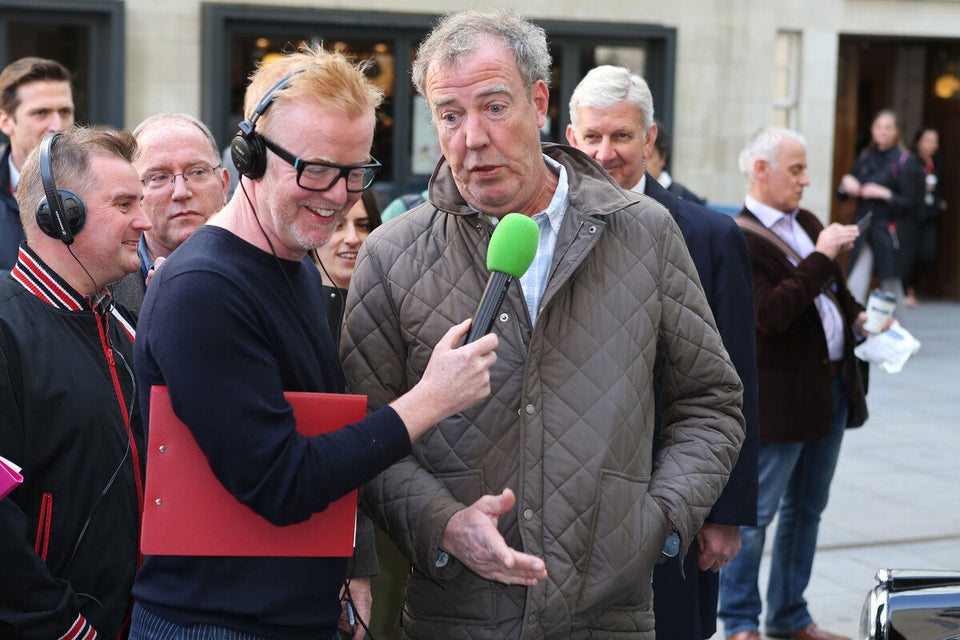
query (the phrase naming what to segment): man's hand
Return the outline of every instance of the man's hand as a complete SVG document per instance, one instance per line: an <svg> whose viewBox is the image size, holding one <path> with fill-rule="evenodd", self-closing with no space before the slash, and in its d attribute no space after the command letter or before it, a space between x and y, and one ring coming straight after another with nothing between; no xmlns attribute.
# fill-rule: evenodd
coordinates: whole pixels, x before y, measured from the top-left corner
<svg viewBox="0 0 960 640"><path fill-rule="evenodd" d="M860 233L859 228L855 225L844 225L837 223L832 223L821 231L817 238L815 250L825 255L832 260L836 258L839 254L851 250Z"/></svg>
<svg viewBox="0 0 960 640"><path fill-rule="evenodd" d="M440 541L440 547L483 578L509 584L532 586L547 577L545 562L540 558L517 551L509 547L497 528L498 517L511 510L515 503L514 493L506 488L500 495L484 495L472 505L454 514L448 522Z"/></svg>
<svg viewBox="0 0 960 640"><path fill-rule="evenodd" d="M156 271L165 260L166 258L161 256L156 259L153 266L148 270L147 275L145 279L145 285L148 287L156 272Z"/></svg>
<svg viewBox="0 0 960 640"><path fill-rule="evenodd" d="M469 344L460 347L456 346L468 333L472 320L467 319L448 330L435 347L421 379L409 392L393 401L390 405L405 423L412 442L438 422L475 404L490 394L490 368L496 360L495 349L498 343L497 335L490 333Z"/></svg>
<svg viewBox="0 0 960 640"><path fill-rule="evenodd" d="M345 631L353 633L352 637L358 640L362 640L366 636L366 632L360 623L360 619L369 627L372 611L372 594L369 577L355 577L350 580L350 598L355 608L352 614L353 618L351 621L351 614L348 610L348 603L345 594L345 589L341 589L341 595L342 611L338 626Z"/></svg>
<svg viewBox="0 0 960 640"><path fill-rule="evenodd" d="M741 548L741 540L739 527L735 525L726 525L711 523L705 523L696 536L699 548L698 557L699 570L717 572L734 558Z"/></svg>

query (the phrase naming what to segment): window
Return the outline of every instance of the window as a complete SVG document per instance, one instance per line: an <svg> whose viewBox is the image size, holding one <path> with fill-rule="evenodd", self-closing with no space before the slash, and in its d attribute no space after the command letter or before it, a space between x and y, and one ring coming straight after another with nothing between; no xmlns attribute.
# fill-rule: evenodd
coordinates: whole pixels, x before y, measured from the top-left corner
<svg viewBox="0 0 960 640"><path fill-rule="evenodd" d="M243 97L249 75L259 62L281 52L294 49L301 43L323 43L324 47L341 50L360 59L374 59L370 78L382 88L386 98L381 108L372 154L385 165L375 186L388 197L423 190L439 156L436 133L423 100L417 96L409 75L416 47L436 21L435 15L373 12L320 11L204 3L202 100L203 120L210 125L222 146L228 144L241 118ZM643 74L652 85L657 113L668 127L672 124L675 30L641 25L570 22L541 22L548 34L553 61L549 111L543 137L555 142L563 142L568 119L567 106L574 87L588 70L599 64L620 64ZM228 76L215 70L230 68Z"/></svg>
<svg viewBox="0 0 960 640"><path fill-rule="evenodd" d="M778 126L797 129L799 120L798 106L799 100L800 72L801 33L793 31L779 31L776 38L774 54L774 85L773 108L773 123Z"/></svg>

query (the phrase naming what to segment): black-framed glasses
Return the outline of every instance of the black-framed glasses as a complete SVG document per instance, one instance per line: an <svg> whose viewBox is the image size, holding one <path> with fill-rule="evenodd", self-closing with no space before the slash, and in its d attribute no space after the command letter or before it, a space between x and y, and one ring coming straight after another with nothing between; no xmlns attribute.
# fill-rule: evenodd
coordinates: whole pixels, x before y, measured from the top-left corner
<svg viewBox="0 0 960 640"><path fill-rule="evenodd" d="M214 166L204 165L198 165L185 170L181 173L173 173L159 172L150 174L146 176L140 181L145 188L157 190L169 188L174 184L177 176L182 176L185 182L197 185L207 182L214 177L216 170L221 168L221 165Z"/></svg>
<svg viewBox="0 0 960 640"><path fill-rule="evenodd" d="M382 166L376 159L372 158L370 163L353 165L344 165L314 161L306 161L296 156L264 137L264 145L279 157L293 166L297 171L297 185L304 189L316 192L323 192L332 188L340 178L344 178L347 192L362 192L370 187Z"/></svg>

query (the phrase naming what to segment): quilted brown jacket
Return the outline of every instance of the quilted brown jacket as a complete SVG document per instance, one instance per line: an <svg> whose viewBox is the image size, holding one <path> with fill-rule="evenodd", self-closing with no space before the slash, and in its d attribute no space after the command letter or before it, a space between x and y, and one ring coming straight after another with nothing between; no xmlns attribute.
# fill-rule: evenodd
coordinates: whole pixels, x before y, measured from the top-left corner
<svg viewBox="0 0 960 640"><path fill-rule="evenodd" d="M685 549L724 486L742 442L741 383L722 345L679 230L664 208L644 196L621 191L598 165L575 149L546 145L544 151L567 168L570 203L558 234L551 273L535 325L531 323L519 286L511 285L493 330L501 337L491 374L492 394L488 400L447 420L415 442L413 455L393 466L364 488L364 506L413 563L403 612L403 631L411 638L448 639L559 638L653 638L651 575L666 536L665 512L679 530ZM419 381L433 347L449 327L474 313L488 276L484 258L493 225L469 209L457 191L447 164L441 163L431 180L430 201L375 231L364 243L350 287L341 352L352 392L368 394L371 410L384 405ZM549 577L534 587L508 586L482 579L453 559L440 569L435 561L439 538L451 515L483 496L508 487L517 494L516 509L500 518L498 527L510 546L545 559ZM663 443L656 461L652 459L655 378L660 382L664 416Z"/></svg>

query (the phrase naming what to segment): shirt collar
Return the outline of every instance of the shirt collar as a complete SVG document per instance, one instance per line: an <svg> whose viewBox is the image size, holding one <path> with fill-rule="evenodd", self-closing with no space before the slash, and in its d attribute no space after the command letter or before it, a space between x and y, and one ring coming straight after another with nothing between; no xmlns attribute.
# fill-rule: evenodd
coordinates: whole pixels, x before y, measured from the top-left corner
<svg viewBox="0 0 960 640"><path fill-rule="evenodd" d="M639 182L630 190L636 193L645 194L645 190L647 175L645 171L641 176Z"/></svg>
<svg viewBox="0 0 960 640"><path fill-rule="evenodd" d="M20 171L15 167L13 158L12 151L8 156L8 163L10 179L10 188L12 192L16 191L19 182L20 176Z"/></svg>
<svg viewBox="0 0 960 640"><path fill-rule="evenodd" d="M796 209L790 212L784 212L761 202L749 195L746 195L744 203L745 208L755 215L763 225L769 229L775 224L785 218L790 218L795 221L799 210Z"/></svg>

